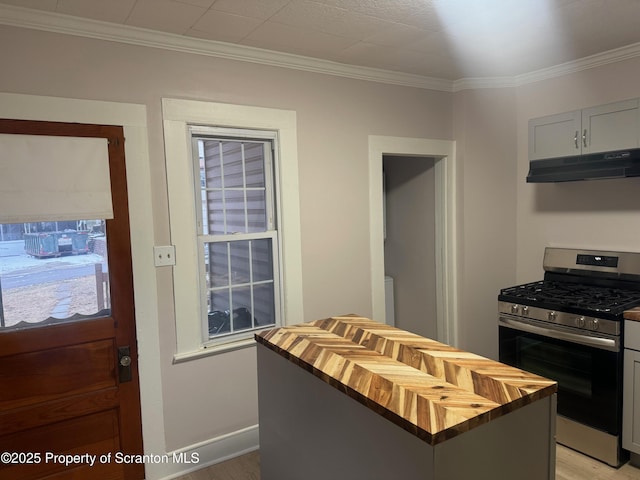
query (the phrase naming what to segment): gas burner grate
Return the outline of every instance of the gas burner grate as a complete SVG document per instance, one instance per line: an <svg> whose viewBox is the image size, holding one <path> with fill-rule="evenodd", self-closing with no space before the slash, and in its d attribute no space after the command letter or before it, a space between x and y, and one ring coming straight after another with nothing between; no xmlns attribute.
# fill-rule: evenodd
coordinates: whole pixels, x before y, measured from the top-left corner
<svg viewBox="0 0 640 480"><path fill-rule="evenodd" d="M523 303L531 305L550 306L558 310L572 308L595 313L609 313L617 315L628 309L640 304L640 291L596 286L566 282L543 280L513 287L502 289L500 295L502 300Z"/></svg>

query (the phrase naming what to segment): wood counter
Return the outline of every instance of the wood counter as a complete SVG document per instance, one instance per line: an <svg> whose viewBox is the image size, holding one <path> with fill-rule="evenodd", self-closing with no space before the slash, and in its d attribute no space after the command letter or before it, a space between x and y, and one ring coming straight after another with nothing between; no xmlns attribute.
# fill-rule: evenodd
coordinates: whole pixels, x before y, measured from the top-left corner
<svg viewBox="0 0 640 480"><path fill-rule="evenodd" d="M623 315L625 320L640 321L640 307L636 307L632 309L625 311Z"/></svg>
<svg viewBox="0 0 640 480"><path fill-rule="evenodd" d="M314 461L298 450L301 442L308 445L313 436L314 451L321 449L333 457L342 455L336 444L344 443L343 449L353 449L358 431L368 432L361 439L384 436L378 440L394 453L394 458L416 450L421 462L431 457L431 463L418 469L432 472L431 476L404 471L401 478L442 478L433 472L446 470L436 464L436 458L455 457L456 452L474 456L483 455L483 463L494 454L505 464L514 463L502 477L495 464L486 478L506 478L518 471L519 478L553 478L556 382L541 377L366 318L349 315L260 332L256 335L258 353L261 459L264 480L297 478L282 470L282 449L297 450L298 470L304 457L307 463ZM359 466L323 472L317 478L365 478ZM369 465L366 479L377 477L385 466L370 467L376 455L374 449L363 455ZM530 477L521 475L522 462L529 463L534 457L538 465ZM451 460L448 472L463 475L459 462ZM417 463L406 459L398 464L399 469ZM474 469L474 478L483 478L479 470ZM316 478L307 472L298 478ZM339 475L348 471L357 476Z"/></svg>
<svg viewBox="0 0 640 480"><path fill-rule="evenodd" d="M343 316L262 332L256 335L257 341L405 429L432 445L438 443L556 392L557 383L541 377L363 317Z"/></svg>

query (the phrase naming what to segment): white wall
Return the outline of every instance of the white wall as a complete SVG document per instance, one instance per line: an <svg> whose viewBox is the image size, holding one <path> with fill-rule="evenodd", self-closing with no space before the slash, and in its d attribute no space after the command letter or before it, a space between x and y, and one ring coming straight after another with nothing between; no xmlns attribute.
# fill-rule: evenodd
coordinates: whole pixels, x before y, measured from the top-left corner
<svg viewBox="0 0 640 480"><path fill-rule="evenodd" d="M456 155L458 163L458 235L460 239L458 257L460 268L458 274L459 314L459 347L497 360L498 352L497 325L497 298L500 288L513 285L515 281L516 246L516 175L517 171L515 90L511 88L460 91L454 97L454 137L456 141Z"/></svg>

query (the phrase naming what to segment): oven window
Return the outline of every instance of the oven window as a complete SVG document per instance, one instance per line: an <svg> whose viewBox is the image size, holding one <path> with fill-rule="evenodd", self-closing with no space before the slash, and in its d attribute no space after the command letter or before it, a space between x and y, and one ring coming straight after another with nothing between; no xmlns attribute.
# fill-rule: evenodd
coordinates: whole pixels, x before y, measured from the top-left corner
<svg viewBox="0 0 640 480"><path fill-rule="evenodd" d="M499 331L500 361L526 371L540 375L558 382L558 414L579 422L615 435L619 434L621 413L621 394L622 354L599 349L500 326Z"/></svg>
<svg viewBox="0 0 640 480"><path fill-rule="evenodd" d="M516 350L519 354L519 368L557 381L565 391L570 392L575 395L587 398L591 398L593 394L591 373L593 372L593 354L587 351L572 349L571 344L563 345L553 344L519 335L516 339Z"/></svg>

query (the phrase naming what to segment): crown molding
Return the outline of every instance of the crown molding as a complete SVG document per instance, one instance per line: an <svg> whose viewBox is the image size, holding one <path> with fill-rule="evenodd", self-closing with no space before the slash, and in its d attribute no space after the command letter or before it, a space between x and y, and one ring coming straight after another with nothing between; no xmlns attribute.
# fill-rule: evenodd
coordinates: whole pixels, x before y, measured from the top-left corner
<svg viewBox="0 0 640 480"><path fill-rule="evenodd" d="M511 77L492 77L464 78L453 81L452 91L456 92L464 90L469 90L487 88L501 88L516 87L538 82L549 79L560 77L605 65L622 61L640 56L640 42L622 47L550 67Z"/></svg>
<svg viewBox="0 0 640 480"><path fill-rule="evenodd" d="M454 81L418 75L346 64L298 55L162 32L136 27L71 16L48 11L36 10L4 4L0 4L0 24L11 26L117 42L141 46L234 60L374 82L448 92L489 88L510 88L537 82L640 56L640 42L573 61L515 76L462 78Z"/></svg>
<svg viewBox="0 0 640 480"><path fill-rule="evenodd" d="M589 69L634 58L640 56L640 42L586 57L547 68L538 70L525 74L514 77L514 83L518 86L529 84L552 78L559 77Z"/></svg>
<svg viewBox="0 0 640 480"><path fill-rule="evenodd" d="M508 88L518 86L514 78L515 77L506 77L469 77L453 81L452 92L457 92L465 90L469 90L491 88Z"/></svg>
<svg viewBox="0 0 640 480"><path fill-rule="evenodd" d="M452 82L448 80L385 70L344 64L325 60L245 46L179 35L124 25L115 24L56 13L0 4L0 24L130 44L135 45L235 60L336 76L376 82L450 92L452 91Z"/></svg>

